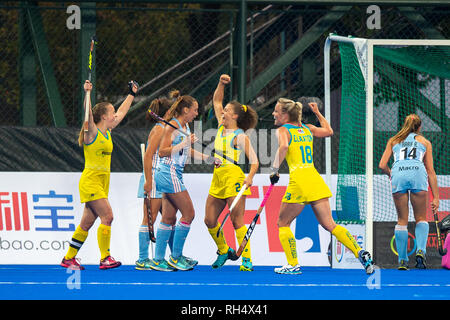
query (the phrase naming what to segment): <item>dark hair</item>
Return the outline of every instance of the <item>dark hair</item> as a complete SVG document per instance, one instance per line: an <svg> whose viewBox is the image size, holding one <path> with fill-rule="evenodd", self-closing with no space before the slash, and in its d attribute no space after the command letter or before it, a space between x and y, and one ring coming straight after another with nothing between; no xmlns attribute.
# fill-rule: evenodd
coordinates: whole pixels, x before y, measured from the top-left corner
<svg viewBox="0 0 450 320"><path fill-rule="evenodd" d="M95 124L99 123L101 121L101 117L105 114L107 113L108 109L107 107L112 104L109 102L100 102L95 105L92 109L93 119ZM85 129L81 128L78 139L78 143L80 147L83 146L84 140L84 130Z"/></svg>
<svg viewBox="0 0 450 320"><path fill-rule="evenodd" d="M227 104L230 104L233 108L234 113L238 115L237 121L237 126L245 131L252 128L255 128L257 124L258 120L258 116L255 110L249 106L248 105L244 105L235 100L232 101Z"/></svg>
<svg viewBox="0 0 450 320"><path fill-rule="evenodd" d="M188 108L190 109L197 100L194 98L188 95L184 95L178 97L167 112L166 113L164 117L165 121L170 121L172 118L177 117L182 114L183 107L184 108Z"/></svg>
<svg viewBox="0 0 450 320"><path fill-rule="evenodd" d="M164 117L172 105L180 95L180 92L177 90L173 90L169 93L168 97L161 97L153 100L148 108L145 116L147 121L153 122L157 122L150 114L149 112L151 111L161 117Z"/></svg>

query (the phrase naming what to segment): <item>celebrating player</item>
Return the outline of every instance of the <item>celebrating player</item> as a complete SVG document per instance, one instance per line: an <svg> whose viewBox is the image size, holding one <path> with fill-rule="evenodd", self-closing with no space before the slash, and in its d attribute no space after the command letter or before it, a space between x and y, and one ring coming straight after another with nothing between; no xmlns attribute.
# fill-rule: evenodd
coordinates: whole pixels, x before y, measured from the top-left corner
<svg viewBox="0 0 450 320"><path fill-rule="evenodd" d="M426 269L426 247L429 230L429 226L426 220L427 192L429 183L433 196L431 203L431 209L435 212L439 207L439 194L436 175L433 164L432 144L420 134L421 128L421 118L415 114L410 114L405 119L403 126L399 132L388 140L385 150L379 163L379 167L391 180L393 198L398 215L398 220L394 231L398 256L398 270L408 270L408 257L407 253L408 233L407 229L409 209L408 202L411 201L416 223L415 233L417 246L416 255L416 268ZM388 166L388 162L393 154L394 162L391 170Z"/></svg>
<svg viewBox="0 0 450 320"><path fill-rule="evenodd" d="M271 183L275 184L279 178L278 170L285 158L289 168L289 183L281 204L278 222L279 238L286 256L288 264L275 269L275 273L286 274L301 274L301 269L297 258L296 241L289 224L301 213L306 204L310 204L320 225L330 232L358 258L363 265L368 275L374 270L370 254L359 247L353 236L344 227L337 225L333 219L328 198L332 196L330 190L315 168L313 161L313 137L323 138L330 137L333 133L331 126L319 111L316 103L309 103L309 106L319 121L320 127L302 123L302 104L285 98L281 98L277 101L273 114L276 125L281 127L277 129L278 142L279 146L272 166Z"/></svg>
<svg viewBox="0 0 450 320"><path fill-rule="evenodd" d="M144 172L141 176L138 191L138 198L149 197L152 228L156 219L158 212L162 212L162 194L156 190L154 176L160 159L158 153L159 146L164 130L164 124L157 122L152 129L148 136L144 162ZM147 201L143 201L143 219L138 233L139 241L139 259L135 262L137 270L150 270L150 261L148 257L148 251L150 242L149 227L149 221L147 213ZM146 119L154 123L156 120L150 115L150 111L155 113L161 117L165 117L164 116L179 95L179 91L175 90L170 92L168 98L164 97L154 99L151 103L146 114Z"/></svg>
<svg viewBox="0 0 450 320"><path fill-rule="evenodd" d="M219 125L215 140L215 150L219 151L229 159L238 161L243 150L251 165L247 178L240 167L227 160L223 160L222 165L215 168L205 208L205 222L209 232L218 248L217 252L218 256L212 267L217 268L223 266L227 259L235 254L234 250L227 245L222 231L217 235L221 225L218 221L218 217L228 203L229 208L244 184L246 189L230 214L231 219L239 245L242 241L247 231L244 221L245 201L246 195L250 195L250 188L254 176L258 170L259 164L257 157L248 137L244 131L255 127L257 122L257 114L251 107L243 105L236 101L231 101L223 108L224 89L226 85L230 83L230 76L222 75L213 96L213 103L215 114ZM242 255L241 271L253 271L251 257L250 242L249 241Z"/></svg>
<svg viewBox="0 0 450 320"><path fill-rule="evenodd" d="M162 208L162 218L157 231L156 240L155 257L150 262L150 268L161 271L191 270L198 262L182 255L183 248L193 220L195 215L193 204L189 194L184 185L183 178L184 168L188 155L205 160L210 157L191 148L191 144L198 140L194 134L190 134L189 124L198 114L198 103L193 97L185 95L177 98L176 102L172 105L167 114L166 120L171 119L165 127L159 150L160 161L155 176L156 189L163 193ZM165 251L173 230L173 239L172 252L167 262L165 259ZM176 214L179 209L182 217L176 223ZM182 134L180 130L187 135Z"/></svg>
<svg viewBox="0 0 450 320"><path fill-rule="evenodd" d="M88 236L88 232L96 220L100 218L100 224L97 231L98 244L101 256L100 263L100 269L109 269L119 267L122 263L112 258L110 254L111 224L113 220L113 213L108 198L110 175L111 154L113 147L111 132L124 118L130 107L138 88L138 84L133 81L128 82L129 94L116 112L112 104L108 102L101 102L97 104L89 112L88 131L81 129L78 142L84 148L85 166L79 182L80 201L85 204L84 210L80 224L76 229L71 239L68 251L62 260L61 266L75 270L81 270L85 269L78 262L75 257ZM92 90L92 84L87 80L83 86L86 93ZM89 98L87 107L91 109L91 103Z"/></svg>

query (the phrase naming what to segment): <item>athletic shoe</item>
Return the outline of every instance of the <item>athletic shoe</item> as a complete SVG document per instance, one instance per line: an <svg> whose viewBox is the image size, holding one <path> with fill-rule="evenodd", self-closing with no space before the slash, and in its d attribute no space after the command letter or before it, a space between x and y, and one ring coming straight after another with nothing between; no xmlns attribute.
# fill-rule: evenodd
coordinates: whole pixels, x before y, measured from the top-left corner
<svg viewBox="0 0 450 320"><path fill-rule="evenodd" d="M253 266L251 260L248 258L242 258L242 265L240 267L240 271L253 271Z"/></svg>
<svg viewBox="0 0 450 320"><path fill-rule="evenodd" d="M167 263L167 261L163 259L161 260L150 259L149 262L150 268L154 270L168 272L176 271L176 269L175 269Z"/></svg>
<svg viewBox="0 0 450 320"><path fill-rule="evenodd" d="M183 257L186 261L192 265L192 267L196 266L198 263L198 261L193 259L189 257L183 256Z"/></svg>
<svg viewBox="0 0 450 320"><path fill-rule="evenodd" d="M274 269L275 273L282 274L288 274L297 275L302 273L300 265L298 263L296 266L292 266L288 264L289 265L287 265L277 268Z"/></svg>
<svg viewBox="0 0 450 320"><path fill-rule="evenodd" d="M151 270L150 265L150 260L151 259L147 258L142 260L137 260L135 263L135 269L138 270Z"/></svg>
<svg viewBox="0 0 450 320"><path fill-rule="evenodd" d="M404 260L400 260L399 265L398 263L398 268L396 269L401 270L409 270L408 263L408 261Z"/></svg>
<svg viewBox="0 0 450 320"><path fill-rule="evenodd" d="M192 270L193 268L193 267L190 262L186 260L184 256L181 256L176 259L174 257L170 256L168 262L169 265L178 270L185 271Z"/></svg>
<svg viewBox="0 0 450 320"><path fill-rule="evenodd" d="M84 270L85 268L79 264L78 259L74 258L70 259L65 259L65 257L64 256L60 265L63 267L73 270Z"/></svg>
<svg viewBox="0 0 450 320"><path fill-rule="evenodd" d="M416 263L415 268L420 269L426 269L426 260L424 252L422 250L418 250L416 253Z"/></svg>
<svg viewBox="0 0 450 320"><path fill-rule="evenodd" d="M109 256L100 261L100 265L99 268L103 270L115 268L121 266L121 262L115 260L113 257Z"/></svg>
<svg viewBox="0 0 450 320"><path fill-rule="evenodd" d="M221 254L219 253L221 252L217 251L218 256L216 260L212 265L212 268L215 269L222 267L225 264L226 260L230 259L236 255L235 251L231 248L229 248L227 252L225 254Z"/></svg>
<svg viewBox="0 0 450 320"><path fill-rule="evenodd" d="M360 250L358 254L358 258L361 263L365 269L367 275L368 274L372 274L374 271L374 264L372 260L371 256L369 252L364 250Z"/></svg>

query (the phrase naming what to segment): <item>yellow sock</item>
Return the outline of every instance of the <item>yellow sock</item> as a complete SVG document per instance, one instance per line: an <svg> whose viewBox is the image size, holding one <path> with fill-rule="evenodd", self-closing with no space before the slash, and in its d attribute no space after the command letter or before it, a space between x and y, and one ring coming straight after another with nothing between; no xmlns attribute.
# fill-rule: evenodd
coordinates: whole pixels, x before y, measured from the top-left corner
<svg viewBox="0 0 450 320"><path fill-rule="evenodd" d="M337 225L332 231L332 233L337 239L339 241L346 247L352 251L356 258L358 258L358 254L361 249L361 248L357 243L355 239L350 233L347 229L339 225Z"/></svg>
<svg viewBox="0 0 450 320"><path fill-rule="evenodd" d="M239 245L241 244L246 234L248 229L247 228L244 224L241 228L235 230L237 240L238 240ZM250 239L249 239L242 253L242 257L247 258L251 260L251 254L250 243Z"/></svg>
<svg viewBox="0 0 450 320"><path fill-rule="evenodd" d="M88 235L88 232L83 230L80 226L78 226L73 234L70 242L70 246L66 255L65 254L65 259L69 260L70 259L74 258L78 252L85 241Z"/></svg>
<svg viewBox="0 0 450 320"><path fill-rule="evenodd" d="M217 246L220 254L224 254L228 252L229 247L227 244L223 234L223 229L220 233L218 237L217 236L216 234L220 227L220 223L218 223L216 227L212 228L208 228L208 230L210 234Z"/></svg>
<svg viewBox="0 0 450 320"><path fill-rule="evenodd" d="M287 259L287 261L291 266L295 266L298 264L298 260L296 246L296 240L290 228L288 227L280 227L279 230L279 238Z"/></svg>
<svg viewBox="0 0 450 320"><path fill-rule="evenodd" d="M111 230L111 226L107 226L102 224L100 224L98 229L97 234L98 245L100 250L101 256L101 260L102 260L110 255L110 248Z"/></svg>

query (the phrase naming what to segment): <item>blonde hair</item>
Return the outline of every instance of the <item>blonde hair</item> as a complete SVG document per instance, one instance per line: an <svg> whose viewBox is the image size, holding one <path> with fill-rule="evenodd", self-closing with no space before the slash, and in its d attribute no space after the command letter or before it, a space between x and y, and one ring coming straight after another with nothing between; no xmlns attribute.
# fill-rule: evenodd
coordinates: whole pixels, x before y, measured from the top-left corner
<svg viewBox="0 0 450 320"><path fill-rule="evenodd" d="M406 138L411 132L417 133L421 125L421 120L419 116L415 114L409 114L405 119L402 127L398 133L391 139L393 145L401 142L406 139Z"/></svg>
<svg viewBox="0 0 450 320"><path fill-rule="evenodd" d="M280 104L282 112L288 114L289 120L291 122L296 122L301 123L302 119L302 110L303 106L302 103L298 102L285 98L279 98L277 102L278 103Z"/></svg>
<svg viewBox="0 0 450 320"><path fill-rule="evenodd" d="M95 105L92 109L93 119L95 124L99 123L101 120L101 116L102 116L107 113L108 109L108 106L112 103L108 102L100 102ZM82 127L79 134L78 140L78 144L80 147L83 146L84 142L84 131L83 127Z"/></svg>

